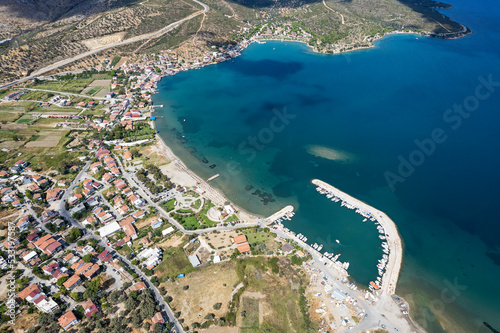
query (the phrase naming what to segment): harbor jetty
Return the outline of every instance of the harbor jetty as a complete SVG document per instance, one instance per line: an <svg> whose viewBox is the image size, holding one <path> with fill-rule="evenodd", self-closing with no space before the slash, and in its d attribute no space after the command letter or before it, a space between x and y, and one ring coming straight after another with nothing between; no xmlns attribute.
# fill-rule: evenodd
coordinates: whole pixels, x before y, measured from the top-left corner
<svg viewBox="0 0 500 333"><path fill-rule="evenodd" d="M381 233L380 238L384 240L382 244L384 251L387 255L381 263L384 264L379 267L379 274L382 276L375 282L370 283L370 289L373 289L375 293L379 294L394 295L402 262L402 242L395 224L386 214L355 198L329 184L315 178L312 183L317 186L318 192L324 194L333 201L337 202L341 200L341 205L354 210L365 218L379 224L378 230Z"/></svg>
<svg viewBox="0 0 500 333"><path fill-rule="evenodd" d="M272 215L265 219L264 223L269 224L267 223L272 223L280 219L284 218L288 219L292 217L294 215L293 210L294 212L294 208L292 205L288 205Z"/></svg>

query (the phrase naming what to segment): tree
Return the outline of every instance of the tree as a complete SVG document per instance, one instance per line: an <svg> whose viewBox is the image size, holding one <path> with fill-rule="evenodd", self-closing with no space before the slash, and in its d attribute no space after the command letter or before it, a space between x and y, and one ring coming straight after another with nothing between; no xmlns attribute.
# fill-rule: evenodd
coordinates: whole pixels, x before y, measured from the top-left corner
<svg viewBox="0 0 500 333"><path fill-rule="evenodd" d="M154 328L154 332L157 333L161 333L162 331L162 325L159 323L155 323Z"/></svg>
<svg viewBox="0 0 500 333"><path fill-rule="evenodd" d="M58 279L56 283L59 287L61 287L65 281L66 282L69 278L67 277L62 277Z"/></svg>
<svg viewBox="0 0 500 333"><path fill-rule="evenodd" d="M151 298L153 297L147 297L141 304L140 308L139 308L141 316L145 318L150 318L154 316L156 308L155 310L156 302Z"/></svg>
<svg viewBox="0 0 500 333"><path fill-rule="evenodd" d="M215 303L213 306L213 307L215 310L219 310L221 308L222 304L223 303Z"/></svg>
<svg viewBox="0 0 500 333"><path fill-rule="evenodd" d="M72 243L84 234L80 228L75 227L71 229L67 237L66 236L66 240L68 243Z"/></svg>
<svg viewBox="0 0 500 333"><path fill-rule="evenodd" d="M129 311L131 311L136 308L137 304L138 306L137 302L134 298L130 297L125 301L125 309Z"/></svg>
<svg viewBox="0 0 500 333"><path fill-rule="evenodd" d="M84 255L82 259L83 259L83 261L88 263L91 262L93 257L91 253L87 253L89 254Z"/></svg>
<svg viewBox="0 0 500 333"><path fill-rule="evenodd" d="M82 300L82 298L81 293L77 292L73 292L70 294L71 298L72 298L76 301L78 302Z"/></svg>

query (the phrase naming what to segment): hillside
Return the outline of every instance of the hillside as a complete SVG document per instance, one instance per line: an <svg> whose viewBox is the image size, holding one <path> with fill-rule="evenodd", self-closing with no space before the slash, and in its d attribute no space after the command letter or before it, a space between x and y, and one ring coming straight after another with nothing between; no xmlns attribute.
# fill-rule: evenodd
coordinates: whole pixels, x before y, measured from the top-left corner
<svg viewBox="0 0 500 333"><path fill-rule="evenodd" d="M214 45L218 46L237 41L244 37L243 28L248 31L263 24L271 24L271 28L287 23L296 25L311 33L312 37L309 41L318 51L332 53L370 46L373 39L392 31L424 32L429 35L442 38L455 38L470 33L469 29L440 13L436 8L444 9L452 6L431 0L424 0L417 4L408 0L207 0L203 2L211 8L209 12L184 23L179 27L159 37L146 42L139 42L93 56L68 66L65 70L102 66L105 57L118 55L135 57L140 54L175 48L181 45L181 51L203 54ZM118 42L128 38L156 31L201 9L199 5L187 0L4 0L0 7L0 41L10 39L0 44L0 82L8 82L55 62L91 50Z"/></svg>

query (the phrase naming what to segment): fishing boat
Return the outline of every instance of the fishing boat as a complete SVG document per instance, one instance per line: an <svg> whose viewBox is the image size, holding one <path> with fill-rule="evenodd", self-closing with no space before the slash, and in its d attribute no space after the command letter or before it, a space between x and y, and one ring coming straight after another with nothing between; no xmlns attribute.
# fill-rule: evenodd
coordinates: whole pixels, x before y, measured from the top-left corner
<svg viewBox="0 0 500 333"><path fill-rule="evenodd" d="M318 244L316 243L314 243L313 246L314 249L317 249L318 248Z"/></svg>
<svg viewBox="0 0 500 333"><path fill-rule="evenodd" d="M317 251L322 251L320 250L324 247L322 246L324 245L320 244L317 249Z"/></svg>

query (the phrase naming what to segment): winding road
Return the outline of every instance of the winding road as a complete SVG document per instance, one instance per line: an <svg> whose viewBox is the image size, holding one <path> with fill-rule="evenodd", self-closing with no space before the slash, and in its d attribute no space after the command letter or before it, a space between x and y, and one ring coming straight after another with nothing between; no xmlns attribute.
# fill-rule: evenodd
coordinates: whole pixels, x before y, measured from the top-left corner
<svg viewBox="0 0 500 333"><path fill-rule="evenodd" d="M159 36L181 24L209 11L209 6L197 0L191 0L194 2L202 6L203 10L197 12L192 14L187 17L172 23L165 27L155 32L148 34L133 37L123 41L115 43L93 50L80 54L74 57L59 61L41 69L30 75L20 79L0 86L0 89L6 88L13 85L31 80L38 76L86 57L99 52L112 48L129 44Z"/></svg>

